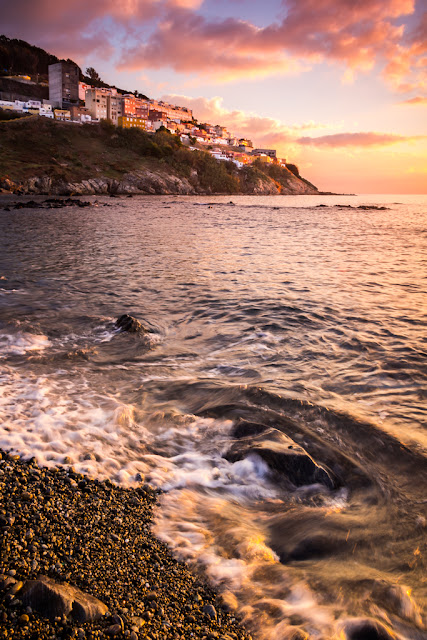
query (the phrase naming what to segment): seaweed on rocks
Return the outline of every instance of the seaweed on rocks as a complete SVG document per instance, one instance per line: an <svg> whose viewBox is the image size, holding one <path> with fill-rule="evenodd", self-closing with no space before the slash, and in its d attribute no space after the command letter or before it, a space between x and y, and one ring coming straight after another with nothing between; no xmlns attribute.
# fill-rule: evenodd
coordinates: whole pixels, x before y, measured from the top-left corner
<svg viewBox="0 0 427 640"><path fill-rule="evenodd" d="M27 462L0 450L0 638L29 639L77 638L91 640L111 637L135 640L185 639L189 638L233 640L250 640L249 634L222 604L214 590L201 579L192 574L186 565L174 559L168 547L152 535L149 528L153 509L157 500L157 492L147 484L134 489L123 488L106 481L94 480L77 473L71 468L40 468L34 459ZM98 608L96 614L82 612L85 605ZM48 598L58 598L53 604Z"/></svg>

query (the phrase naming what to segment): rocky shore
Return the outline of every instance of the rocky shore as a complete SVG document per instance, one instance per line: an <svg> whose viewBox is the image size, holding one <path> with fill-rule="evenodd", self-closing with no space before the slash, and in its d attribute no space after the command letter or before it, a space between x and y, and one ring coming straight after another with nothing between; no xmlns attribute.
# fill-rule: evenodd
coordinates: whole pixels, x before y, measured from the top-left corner
<svg viewBox="0 0 427 640"><path fill-rule="evenodd" d="M197 184L197 173L193 182L186 178L176 175L172 171L166 172L146 169L127 173L120 179L105 177L90 178L79 181L54 180L49 176L41 176L31 177L19 182L14 181L7 177L0 177L0 192L21 195L52 195L57 196L100 195L210 195L224 193L204 188ZM257 178L244 193L248 195L314 195L319 194L318 190L312 185L288 172L286 190L276 182L267 178Z"/></svg>
<svg viewBox="0 0 427 640"><path fill-rule="evenodd" d="M118 638L161 640L165 639L250 640L251 636L242 627L233 612L229 611L212 588L193 574L186 565L175 560L166 546L150 533L150 522L157 497L155 490L145 484L134 490L118 487L107 481L103 482L79 475L71 468L40 468L34 459L26 461L0 450L0 639L85 639Z"/></svg>

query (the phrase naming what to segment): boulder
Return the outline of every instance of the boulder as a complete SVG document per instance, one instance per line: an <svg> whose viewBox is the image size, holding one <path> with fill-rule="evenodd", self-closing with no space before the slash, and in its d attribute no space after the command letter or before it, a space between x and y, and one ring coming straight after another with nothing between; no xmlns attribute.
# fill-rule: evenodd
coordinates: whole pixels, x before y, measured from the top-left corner
<svg viewBox="0 0 427 640"><path fill-rule="evenodd" d="M145 333L147 331L139 321L135 318L127 314L123 314L118 318L115 325L123 331L126 331L132 333L137 333L141 332Z"/></svg>
<svg viewBox="0 0 427 640"><path fill-rule="evenodd" d="M281 476L285 476L295 486L300 486L320 483L331 489L335 487L335 482L330 472L316 463L304 449L290 438L278 430L253 423L242 422L234 429L240 439L234 443L225 455L226 459L232 462L243 459L251 454L256 454L264 460L273 472ZM254 433L264 427L259 435L243 437L244 433Z"/></svg>
<svg viewBox="0 0 427 640"><path fill-rule="evenodd" d="M251 436L258 435L268 430L269 428L268 426L260 423L257 423L244 420L240 420L234 427L231 434L234 438L239 439Z"/></svg>
<svg viewBox="0 0 427 640"><path fill-rule="evenodd" d="M341 633L340 637L345 638L345 640L397 640L397 636L387 627L376 620L371 618L354 618L343 622L339 625Z"/></svg>
<svg viewBox="0 0 427 640"><path fill-rule="evenodd" d="M20 594L22 602L24 606L30 606L32 609L49 618L54 618L58 616L69 616L77 622L83 623L97 620L107 613L108 607L98 599L66 583L62 584L55 582L47 576L40 576L35 580L30 580L25 583Z"/></svg>

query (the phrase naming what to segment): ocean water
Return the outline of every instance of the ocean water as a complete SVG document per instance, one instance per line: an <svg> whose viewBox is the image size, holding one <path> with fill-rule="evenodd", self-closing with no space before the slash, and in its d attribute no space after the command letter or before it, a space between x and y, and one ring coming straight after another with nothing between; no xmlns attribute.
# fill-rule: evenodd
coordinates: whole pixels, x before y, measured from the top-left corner
<svg viewBox="0 0 427 640"><path fill-rule="evenodd" d="M163 490L154 525L156 533L219 588L228 607L238 610L257 640L352 638L426 639L427 435L426 425L427 285L427 196L142 197L130 198L92 198L93 208L3 210L11 198L0 197L0 446L49 465L72 465L80 472L132 486L146 481ZM311 465L320 465L332 482L293 476L287 465L290 447ZM149 331L143 336L119 332L113 323L122 312L136 316ZM236 427L256 423L244 440L236 438ZM383 626L374 636L372 619ZM372 631L360 625L369 618ZM360 209L365 204L385 209Z"/></svg>

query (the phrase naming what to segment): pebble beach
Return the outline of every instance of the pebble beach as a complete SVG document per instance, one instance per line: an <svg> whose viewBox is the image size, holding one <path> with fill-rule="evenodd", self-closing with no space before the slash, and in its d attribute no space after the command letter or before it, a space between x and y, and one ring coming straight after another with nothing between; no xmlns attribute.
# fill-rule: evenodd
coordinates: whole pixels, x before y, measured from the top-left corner
<svg viewBox="0 0 427 640"><path fill-rule="evenodd" d="M145 639L151 640L199 638L204 640L250 640L251 636L240 625L234 614L221 601L214 590L190 571L189 567L173 558L167 546L150 534L150 521L156 504L157 492L146 484L136 489L122 488L111 483L93 480L75 472L73 468L40 468L34 460L24 461L19 456L0 451L0 638L28 639L87 638L130 638L130 640ZM79 610L66 605L75 597L80 601L87 599L100 607L85 608L85 602ZM54 587L54 591L44 590L35 597L35 589L41 581ZM68 596L63 601L61 587L68 589Z"/></svg>

